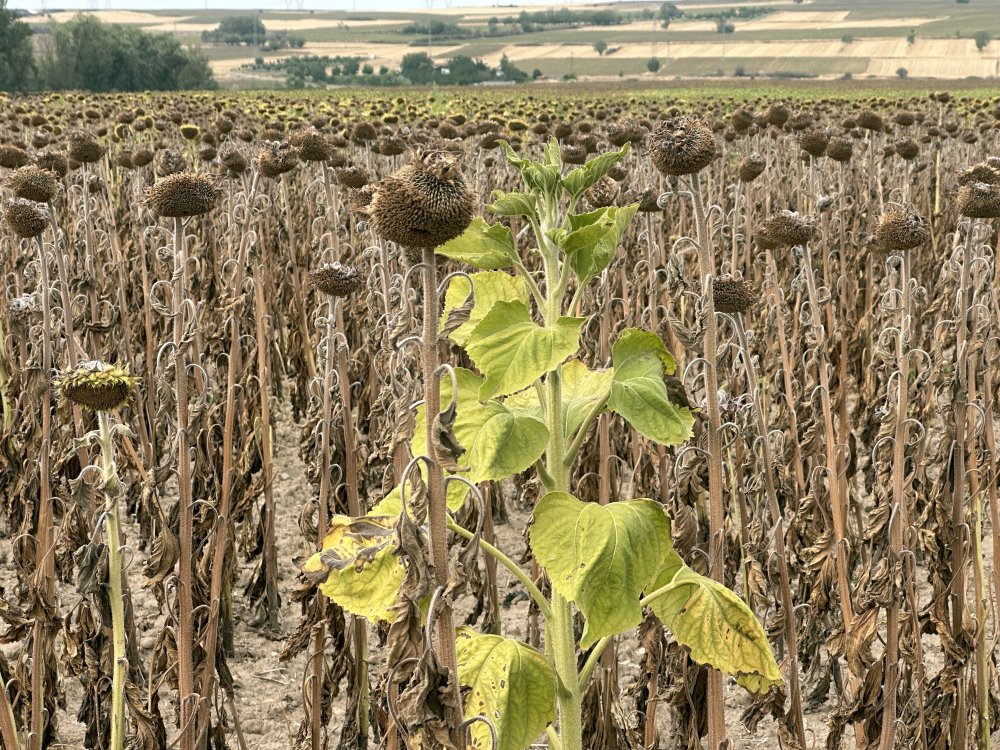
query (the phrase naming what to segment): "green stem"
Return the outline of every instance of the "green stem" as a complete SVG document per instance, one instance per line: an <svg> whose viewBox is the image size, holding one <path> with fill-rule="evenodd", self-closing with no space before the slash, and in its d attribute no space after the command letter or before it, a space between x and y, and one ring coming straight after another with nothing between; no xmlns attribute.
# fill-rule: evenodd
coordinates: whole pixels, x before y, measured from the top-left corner
<svg viewBox="0 0 1000 750"><path fill-rule="evenodd" d="M518 565L499 549L484 540L480 539L479 545L513 574L525 588L536 604L544 617L548 620L552 615L552 610L542 594L529 577ZM475 535L455 522L450 516L447 520L448 529L468 540L472 540Z"/></svg>
<svg viewBox="0 0 1000 750"><path fill-rule="evenodd" d="M109 593L113 633L113 676L110 750L122 750L124 738L124 721L125 673L127 665L125 628L125 614L123 600L123 573L120 536L119 501L120 486L114 456L112 423L110 412L98 411L102 482L105 494L105 518L109 563Z"/></svg>

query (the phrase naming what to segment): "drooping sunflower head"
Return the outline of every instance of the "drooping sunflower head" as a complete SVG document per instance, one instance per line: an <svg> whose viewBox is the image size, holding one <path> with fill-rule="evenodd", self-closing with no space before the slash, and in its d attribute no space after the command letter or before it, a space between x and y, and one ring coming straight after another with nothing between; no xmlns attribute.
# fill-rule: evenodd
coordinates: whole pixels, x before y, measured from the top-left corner
<svg viewBox="0 0 1000 750"><path fill-rule="evenodd" d="M49 224L49 215L42 204L22 198L10 199L5 203L3 211L6 224L19 238L31 238L41 235Z"/></svg>
<svg viewBox="0 0 1000 750"><path fill-rule="evenodd" d="M207 213L215 207L219 194L218 190L213 179L206 175L194 173L177 173L159 180L146 191L146 202L160 217L188 217Z"/></svg>
<svg viewBox="0 0 1000 750"><path fill-rule="evenodd" d="M130 399L133 388L139 379L129 375L128 367L123 368L98 361L87 361L79 364L74 368L60 374L55 382L59 396L92 411L113 411L125 405Z"/></svg>
<svg viewBox="0 0 1000 750"><path fill-rule="evenodd" d="M345 266L336 261L335 263L324 265L310 273L309 277L311 286L325 294L335 297L346 297L361 288L363 280L357 269L351 266Z"/></svg>
<svg viewBox="0 0 1000 750"><path fill-rule="evenodd" d="M899 252L913 249L929 241L931 234L929 221L923 216L913 211L896 208L888 211L881 216L878 222L874 237L876 246L889 252Z"/></svg>
<svg viewBox="0 0 1000 750"><path fill-rule="evenodd" d="M475 216L475 197L461 174L461 156L447 150L417 148L412 161L382 181L378 186L370 206L370 213L376 233L385 240L392 241L405 248L419 248L436 247L462 234Z"/></svg>
<svg viewBox="0 0 1000 750"><path fill-rule="evenodd" d="M673 118L662 121L652 135L650 155L655 167L663 174L677 176L697 173L709 164L717 155L717 145L711 128L702 119L686 116Z"/></svg>
<svg viewBox="0 0 1000 750"><path fill-rule="evenodd" d="M739 279L728 276L713 279L712 285L715 311L730 314L745 313L758 303L758 295L752 284L744 279Z"/></svg>

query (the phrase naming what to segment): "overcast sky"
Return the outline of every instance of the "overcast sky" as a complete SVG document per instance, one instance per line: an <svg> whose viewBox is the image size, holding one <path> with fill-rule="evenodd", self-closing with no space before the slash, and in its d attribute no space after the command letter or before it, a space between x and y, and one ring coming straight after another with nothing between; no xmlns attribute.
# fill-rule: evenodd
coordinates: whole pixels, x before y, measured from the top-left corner
<svg viewBox="0 0 1000 750"><path fill-rule="evenodd" d="M207 6L205 0L95 0L45 0L44 5L47 10L99 8L144 10L159 9L176 9L180 10L203 9ZM356 10L360 11L427 10L429 0L303 0L304 10ZM236 0L208 0L207 7L214 9L264 10L270 11L288 9L297 10L299 0L252 0L248 2ZM553 0L519 0L515 3L510 0L452 0L448 3L444 0L430 0L432 9L443 9L449 4L453 7L470 6L496 7L506 9L542 4L553 5ZM39 10L43 7L43 0L9 0L8 8ZM587 0L563 0L560 4L583 5Z"/></svg>

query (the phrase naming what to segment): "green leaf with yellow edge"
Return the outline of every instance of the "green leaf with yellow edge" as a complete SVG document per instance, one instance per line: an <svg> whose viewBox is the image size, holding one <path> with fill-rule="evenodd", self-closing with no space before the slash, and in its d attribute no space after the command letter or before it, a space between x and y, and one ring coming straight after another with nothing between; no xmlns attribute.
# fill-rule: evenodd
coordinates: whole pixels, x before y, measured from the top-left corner
<svg viewBox="0 0 1000 750"><path fill-rule="evenodd" d="M649 607L680 643L688 648L694 661L709 666L736 677L742 686L753 692L763 692L782 683L782 677L761 623L741 598L722 584L696 573L683 563L676 552L671 551L662 572L648 588L650 594L664 587L669 587L666 592L648 601Z"/></svg>
<svg viewBox="0 0 1000 750"><path fill-rule="evenodd" d="M553 492L545 495L535 507L533 524L530 530L530 544L536 559L549 576L553 589L570 601L574 601L586 620L580 644L585 650L603 637L617 634L639 625L642 620L641 594L661 570L671 548L669 520L662 506L650 500L635 500L604 505L583 502L567 493Z"/></svg>
<svg viewBox="0 0 1000 750"><path fill-rule="evenodd" d="M394 526L398 520L398 516L367 516L356 519L336 514L331 521L330 531L324 539L322 550L309 558L303 566L303 573L318 584L322 593L350 613L372 620L393 620L391 608L395 603L405 572L396 553L397 540Z"/></svg>
<svg viewBox="0 0 1000 750"><path fill-rule="evenodd" d="M473 746L482 750L523 750L534 743L556 717L556 674L546 658L536 650L521 642L494 635L483 635L465 627L457 629L456 640L459 684L468 691L465 701L465 719L482 716L493 725L498 739L494 747L489 728L480 721L470 725Z"/></svg>
<svg viewBox="0 0 1000 750"><path fill-rule="evenodd" d="M486 378L479 395L482 400L513 393L531 385L544 374L553 370L579 349L579 336L585 319L578 317L560 317L553 326L541 326L534 322L527 305L520 301L502 301L494 304L477 326L465 345L466 351Z"/></svg>
<svg viewBox="0 0 1000 750"><path fill-rule="evenodd" d="M581 426L590 412L609 397L614 373L613 369L591 371L578 359L572 359L564 364L561 368L563 408L563 422L568 436L574 434ZM537 390L527 389L504 399L504 405L513 412L544 419L543 413Z"/></svg>
<svg viewBox="0 0 1000 750"><path fill-rule="evenodd" d="M679 444L691 437L694 419L688 408L675 405L669 401L663 377L673 373L676 364L659 336L651 332L629 327L612 346L612 361L615 369L608 406L623 417L642 435L661 444L668 445Z"/></svg>
<svg viewBox="0 0 1000 750"><path fill-rule="evenodd" d="M548 429L543 421L530 415L514 413L498 400L478 401L483 379L467 369L455 368L458 387L457 413L453 429L455 436L466 451L458 459L459 466L469 466L468 479L474 483L491 480L503 479L526 470L540 458L548 442ZM416 431L411 443L413 455L426 455L425 408L421 404L416 413ZM441 404L448 404L451 398L451 379L445 376L441 383Z"/></svg>
<svg viewBox="0 0 1000 750"><path fill-rule="evenodd" d="M471 274L472 287L475 291L474 304L469 320L454 330L449 337L454 343L464 346L477 326L498 301L519 301L525 304L529 303L529 293L527 283L522 277L514 276L502 271L487 271ZM455 276L450 281L445 294L444 307L440 323L443 328L450 312L462 306L469 295L470 287L469 279L464 276Z"/></svg>
<svg viewBox="0 0 1000 750"><path fill-rule="evenodd" d="M512 266L517 259L513 236L510 229L502 224L490 225L480 217L476 217L463 234L436 248L435 253L442 256L466 263L479 269L492 270Z"/></svg>

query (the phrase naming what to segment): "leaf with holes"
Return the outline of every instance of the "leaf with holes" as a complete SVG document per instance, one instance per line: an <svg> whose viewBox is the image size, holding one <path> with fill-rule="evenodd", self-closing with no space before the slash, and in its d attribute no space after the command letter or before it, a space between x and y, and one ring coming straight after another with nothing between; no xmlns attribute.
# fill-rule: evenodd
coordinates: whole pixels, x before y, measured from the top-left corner
<svg viewBox="0 0 1000 750"><path fill-rule="evenodd" d="M583 502L567 493L553 492L544 496L535 507L533 524L530 530L530 544L538 563L547 573L556 592L576 603L586 620L580 646L587 649L603 636L614 635L639 625L642 621L641 594L661 570L671 548L669 520L662 506L650 500L635 500L604 505Z"/></svg>
<svg viewBox="0 0 1000 750"><path fill-rule="evenodd" d="M494 726L497 741L494 747L489 729L481 722L474 722L470 728L474 747L484 750L523 750L537 740L548 724L556 718L556 674L545 657L527 644L493 635L483 635L464 627L458 629L456 640L459 683L468 691L465 700L465 718L482 716Z"/></svg>

